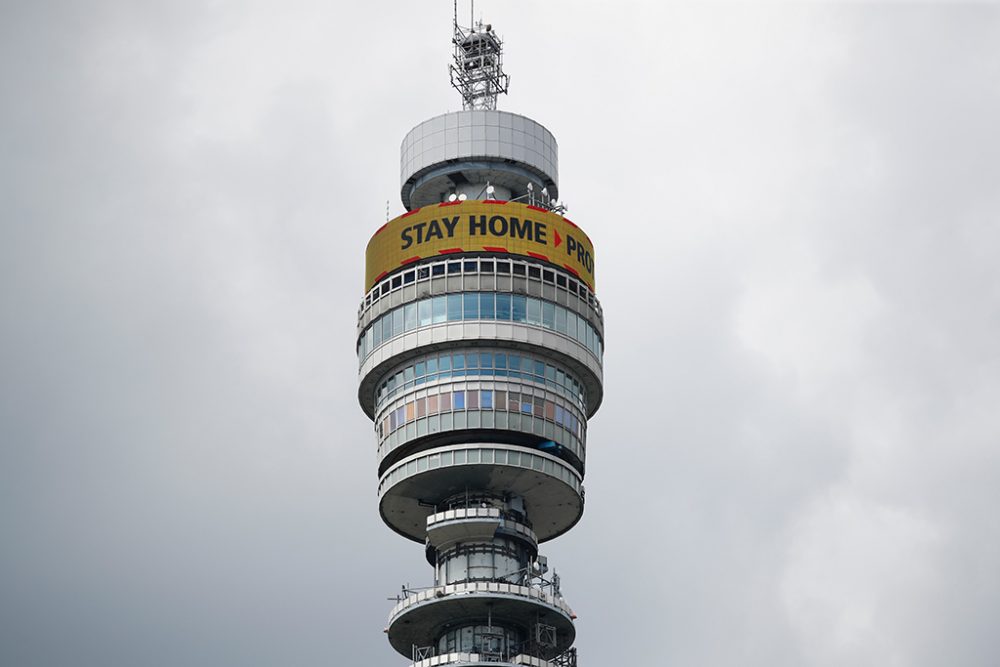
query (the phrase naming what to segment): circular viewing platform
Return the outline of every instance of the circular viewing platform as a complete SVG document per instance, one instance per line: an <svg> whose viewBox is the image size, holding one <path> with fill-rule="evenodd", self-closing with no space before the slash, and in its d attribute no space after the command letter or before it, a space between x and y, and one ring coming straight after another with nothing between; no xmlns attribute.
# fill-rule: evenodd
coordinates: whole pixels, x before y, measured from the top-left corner
<svg viewBox="0 0 1000 667"><path fill-rule="evenodd" d="M558 457L512 445L477 443L442 447L422 452L402 460L383 475L379 483L380 512L387 525L397 532L417 542L424 543L427 536L427 517L435 512L435 504L468 488L514 494L522 497L539 543L549 540L569 530L582 516L584 505L584 492L581 474Z"/></svg>
<svg viewBox="0 0 1000 667"><path fill-rule="evenodd" d="M571 646L575 638L574 613L562 598L532 587L492 582L470 582L430 588L405 598L394 607L389 616L388 633L390 644L403 655L410 655L413 646L428 645L446 625L458 618L492 618L495 623L514 623L521 626L530 626L540 620L556 629L553 653L561 653Z"/></svg>

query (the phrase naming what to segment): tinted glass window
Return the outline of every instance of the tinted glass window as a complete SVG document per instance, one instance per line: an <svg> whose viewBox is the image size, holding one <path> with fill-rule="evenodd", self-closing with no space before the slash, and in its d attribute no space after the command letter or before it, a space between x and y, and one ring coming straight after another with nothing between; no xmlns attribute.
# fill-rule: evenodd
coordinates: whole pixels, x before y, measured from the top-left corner
<svg viewBox="0 0 1000 667"><path fill-rule="evenodd" d="M442 296L432 298L432 301L433 323L438 323L446 321L447 309L446 298Z"/></svg>
<svg viewBox="0 0 1000 667"><path fill-rule="evenodd" d="M478 319L479 317L479 294L472 292L463 294L463 318L467 320Z"/></svg>
<svg viewBox="0 0 1000 667"><path fill-rule="evenodd" d="M451 294L447 296L447 321L458 321L462 319L462 294Z"/></svg>
<svg viewBox="0 0 1000 667"><path fill-rule="evenodd" d="M516 322L525 322L527 317L527 298L520 295L512 295L512 320Z"/></svg>
<svg viewBox="0 0 1000 667"><path fill-rule="evenodd" d="M511 307L512 295L505 293L498 293L496 296L496 317L498 320L509 321L511 320Z"/></svg>
<svg viewBox="0 0 1000 667"><path fill-rule="evenodd" d="M479 293L480 318L491 320L495 318L495 294L490 292Z"/></svg>

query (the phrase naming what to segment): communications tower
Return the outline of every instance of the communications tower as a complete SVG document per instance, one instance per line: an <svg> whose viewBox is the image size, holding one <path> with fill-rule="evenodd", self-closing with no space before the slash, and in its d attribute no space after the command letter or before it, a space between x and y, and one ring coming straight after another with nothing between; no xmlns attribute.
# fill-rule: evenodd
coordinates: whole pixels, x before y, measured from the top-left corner
<svg viewBox="0 0 1000 667"><path fill-rule="evenodd" d="M570 530L583 513L587 421L602 403L603 314L594 293L594 255L591 241L558 204L557 144L551 132L532 119L496 109L497 98L509 85L502 63L502 41L490 25L460 26L455 15L451 83L462 94L463 110L422 121L407 134L401 145L401 198L407 212L379 227L366 248L366 292L359 311L357 349L360 368L359 404L374 423L377 443L379 509L384 522L397 533L422 545L434 575L425 588L402 587L385 629L391 646L418 667L462 665L576 666L574 613L563 598L561 580L539 553L539 545Z"/></svg>

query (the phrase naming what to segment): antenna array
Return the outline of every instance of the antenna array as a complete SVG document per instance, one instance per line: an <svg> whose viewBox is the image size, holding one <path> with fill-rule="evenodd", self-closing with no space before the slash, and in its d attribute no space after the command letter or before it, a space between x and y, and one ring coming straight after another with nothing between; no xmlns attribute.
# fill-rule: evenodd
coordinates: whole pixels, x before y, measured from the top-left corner
<svg viewBox="0 0 1000 667"><path fill-rule="evenodd" d="M464 110L482 109L496 110L499 93L507 94L509 85L509 76L504 73L502 63L502 40L493 30L491 25L478 21L468 28L463 27L458 24L456 0L453 24L453 43L454 49L453 62L450 68L451 84L462 95Z"/></svg>

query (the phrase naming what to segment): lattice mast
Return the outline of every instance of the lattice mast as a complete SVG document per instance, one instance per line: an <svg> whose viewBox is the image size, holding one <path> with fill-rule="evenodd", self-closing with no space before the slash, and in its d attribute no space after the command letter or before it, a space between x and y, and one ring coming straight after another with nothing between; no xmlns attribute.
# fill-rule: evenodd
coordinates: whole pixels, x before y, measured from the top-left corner
<svg viewBox="0 0 1000 667"><path fill-rule="evenodd" d="M492 30L492 25L474 20L474 3L469 28L458 25L457 0L455 0L453 24L453 62L450 68L451 84L462 95L464 111L477 109L496 110L499 93L507 94L509 85L509 77L503 70L502 53L503 43L500 37Z"/></svg>

